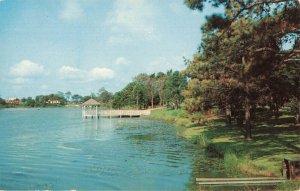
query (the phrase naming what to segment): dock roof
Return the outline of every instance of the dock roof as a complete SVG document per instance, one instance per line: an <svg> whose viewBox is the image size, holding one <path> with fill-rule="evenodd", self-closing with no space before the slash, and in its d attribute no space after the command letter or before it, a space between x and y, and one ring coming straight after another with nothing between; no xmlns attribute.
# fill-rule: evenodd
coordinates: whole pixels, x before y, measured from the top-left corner
<svg viewBox="0 0 300 191"><path fill-rule="evenodd" d="M98 106L101 104L95 100L91 98L90 99L83 103L82 106Z"/></svg>

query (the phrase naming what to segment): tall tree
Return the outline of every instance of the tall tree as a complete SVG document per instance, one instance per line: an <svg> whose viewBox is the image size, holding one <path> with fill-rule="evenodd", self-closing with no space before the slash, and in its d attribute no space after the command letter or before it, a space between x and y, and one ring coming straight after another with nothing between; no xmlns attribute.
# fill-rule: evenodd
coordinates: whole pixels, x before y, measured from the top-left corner
<svg viewBox="0 0 300 191"><path fill-rule="evenodd" d="M187 83L186 77L178 71L169 71L167 74L166 82L166 86L165 91L166 99L168 102L173 104L176 109L178 109L184 98L182 94L183 90L185 90Z"/></svg>
<svg viewBox="0 0 300 191"><path fill-rule="evenodd" d="M214 0L210 1L202 0L186 0L185 2L190 8L202 11L205 3L209 2L216 6L224 6L225 10L224 14L207 17L207 21L202 28L204 35L203 41L200 48L200 56L190 63L186 72L188 76L192 78L186 95L189 100L198 100L198 104L206 102L198 98L203 98L203 94L212 90L216 90L215 94L220 95L225 98L222 102L213 96L209 98L211 102L219 103L220 106L234 108L232 102L232 92L236 92L243 101L236 107L243 109L245 124L245 139L251 139L251 121L256 107L261 99L261 95L267 92L266 89L271 88L266 86L272 75L284 61L284 56L281 56L283 42L291 41L291 39L299 39L299 24L300 20L299 15L299 5L297 1L282 1L278 0L260 1L224 1ZM188 68L195 68L209 75L204 77L196 74ZM201 67L200 63L207 63L210 67ZM204 87L202 83L211 84L210 87ZM201 86L208 90L198 90ZM210 81L214 83L205 83ZM189 108L192 110L198 108ZM293 50L289 52L295 53ZM194 93L198 91L198 95Z"/></svg>
<svg viewBox="0 0 300 191"><path fill-rule="evenodd" d="M97 95L98 95L97 98L97 100L101 102L103 105L108 107L109 106L110 108L110 103L113 97L113 94L112 93L107 91L103 86L102 88L100 88Z"/></svg>
<svg viewBox="0 0 300 191"><path fill-rule="evenodd" d="M149 100L151 104L151 108L154 108L154 99L157 92L157 84L155 78L155 74L147 75L149 74L142 73L135 77L134 80L144 85L147 91L147 93L149 96Z"/></svg>
<svg viewBox="0 0 300 191"><path fill-rule="evenodd" d="M165 101L165 96L166 90L165 92L166 86L167 75L162 72L158 72L160 73L157 73L156 78L156 84L159 97L159 105L162 106L164 105Z"/></svg>
<svg viewBox="0 0 300 191"><path fill-rule="evenodd" d="M72 101L77 103L82 102L83 98L82 96L78 94L74 94L73 96L72 94Z"/></svg>

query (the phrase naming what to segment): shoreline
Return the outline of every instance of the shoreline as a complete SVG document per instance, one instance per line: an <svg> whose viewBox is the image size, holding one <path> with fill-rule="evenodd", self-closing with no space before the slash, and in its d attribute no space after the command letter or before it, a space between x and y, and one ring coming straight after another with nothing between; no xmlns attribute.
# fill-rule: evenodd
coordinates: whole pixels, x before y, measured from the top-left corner
<svg viewBox="0 0 300 191"><path fill-rule="evenodd" d="M284 158L288 157L292 158L299 157L300 143L298 130L296 126L289 122L290 116L284 115L280 119L284 122L275 125L265 124L257 124L253 131L254 139L251 141L246 141L239 128L233 125L231 126L226 125L225 120L221 117L203 120L202 124L195 123L185 116L184 111L180 110L174 110L162 109L151 112L151 115L146 118L159 120L175 124L178 132L179 136L183 137L205 150L205 155L212 155L217 157L224 166L224 174L229 177L251 177L255 176L278 177L282 177L281 172L281 163ZM290 181L287 183L282 183L277 185L277 189L282 190L295 190L300 188L300 181ZM200 174L198 169L194 169L196 175ZM295 143L294 147L291 147L291 143ZM270 142L265 137L271 138Z"/></svg>
<svg viewBox="0 0 300 191"><path fill-rule="evenodd" d="M10 109L17 108L15 109L24 108L33 108L37 109L46 108L63 108L76 107L80 107L80 105L78 104L74 105L72 104L70 105L56 105L40 106L33 106L35 107L27 106L20 105L16 106L7 105L3 106L0 106L0 109Z"/></svg>

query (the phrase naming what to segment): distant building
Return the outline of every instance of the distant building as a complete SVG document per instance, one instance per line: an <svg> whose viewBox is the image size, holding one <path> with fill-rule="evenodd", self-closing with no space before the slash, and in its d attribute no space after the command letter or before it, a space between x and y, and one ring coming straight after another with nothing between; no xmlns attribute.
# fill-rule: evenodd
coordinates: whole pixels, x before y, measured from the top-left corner
<svg viewBox="0 0 300 191"><path fill-rule="evenodd" d="M48 104L59 104L62 102L60 100L56 99L49 99L49 100L45 102Z"/></svg>
<svg viewBox="0 0 300 191"><path fill-rule="evenodd" d="M16 98L9 98L5 100L5 103L9 104L13 104L17 105L20 104L20 99Z"/></svg>

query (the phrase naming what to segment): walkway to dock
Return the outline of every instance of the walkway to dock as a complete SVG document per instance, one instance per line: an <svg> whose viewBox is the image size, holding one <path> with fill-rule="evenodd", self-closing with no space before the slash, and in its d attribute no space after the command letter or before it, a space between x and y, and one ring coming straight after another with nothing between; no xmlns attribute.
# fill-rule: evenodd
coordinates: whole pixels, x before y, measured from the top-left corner
<svg viewBox="0 0 300 191"><path fill-rule="evenodd" d="M152 114L150 110L100 110L96 109L98 110L82 110L82 117L85 118L91 118L108 117L121 117L119 118L126 117L139 117L143 115L145 115L144 116Z"/></svg>
<svg viewBox="0 0 300 191"><path fill-rule="evenodd" d="M82 117L85 118L91 118L110 117L121 117L119 118L126 117L139 117L143 115L150 115L152 110L109 110L101 108L101 104L92 98L88 100L81 105L82 113Z"/></svg>

